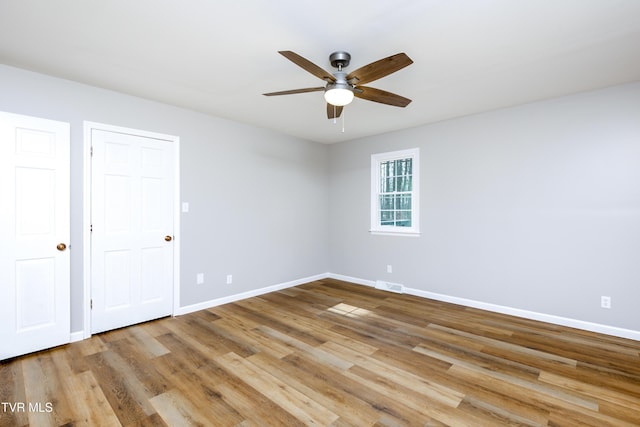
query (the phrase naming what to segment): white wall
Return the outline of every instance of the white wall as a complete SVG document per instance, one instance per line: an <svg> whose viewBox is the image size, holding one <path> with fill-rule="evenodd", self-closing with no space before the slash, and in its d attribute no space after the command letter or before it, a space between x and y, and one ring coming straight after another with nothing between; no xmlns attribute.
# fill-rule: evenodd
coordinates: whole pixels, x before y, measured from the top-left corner
<svg viewBox="0 0 640 427"><path fill-rule="evenodd" d="M566 318L640 331L640 109L640 82L481 114L331 146L330 152L331 236L331 272L367 280L380 279L403 284L413 289ZM370 154L414 147L421 149L421 237L374 236L369 233ZM612 296L612 310L600 309L600 295ZM393 265L393 274L385 273L387 264Z"/></svg>
<svg viewBox="0 0 640 427"><path fill-rule="evenodd" d="M179 136L181 145L181 199L190 203L190 212L182 215L182 230L176 235L181 241L181 306L195 304L314 275L328 270L328 228L327 147L323 145L187 110L10 67L0 65L0 110L67 122L71 123L71 198L72 332L81 331L83 327L82 215L83 145L83 120L91 121ZM205 273L205 285L196 285L196 273ZM226 274L233 274L233 285L226 285Z"/></svg>

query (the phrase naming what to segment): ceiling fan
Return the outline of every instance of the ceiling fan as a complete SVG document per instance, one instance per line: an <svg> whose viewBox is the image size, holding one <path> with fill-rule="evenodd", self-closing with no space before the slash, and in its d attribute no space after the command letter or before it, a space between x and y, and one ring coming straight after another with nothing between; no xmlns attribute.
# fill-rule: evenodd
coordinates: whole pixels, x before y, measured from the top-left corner
<svg viewBox="0 0 640 427"><path fill-rule="evenodd" d="M290 90L266 93L262 95L269 96L286 95L319 91L325 91L324 97L327 102L327 118L332 119L340 117L344 106L350 103L354 97L362 99L399 107L406 107L412 100L396 94L382 90L362 85L379 79L395 72L413 63L411 59L404 53L399 53L373 62L347 74L343 69L349 66L351 58L349 53L342 51L333 52L329 57L330 64L339 70L333 74L292 51L278 51L285 57L294 63L315 76L327 82L325 86Z"/></svg>

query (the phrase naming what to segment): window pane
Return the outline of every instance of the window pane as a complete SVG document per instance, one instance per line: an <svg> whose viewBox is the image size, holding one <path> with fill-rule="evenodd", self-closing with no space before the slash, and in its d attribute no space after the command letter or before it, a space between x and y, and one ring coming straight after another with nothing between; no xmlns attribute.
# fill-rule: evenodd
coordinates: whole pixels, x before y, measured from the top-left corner
<svg viewBox="0 0 640 427"><path fill-rule="evenodd" d="M410 194L406 194L404 195L400 195L396 196L396 206L395 204L396 209L405 210L411 210L411 196Z"/></svg>
<svg viewBox="0 0 640 427"><path fill-rule="evenodd" d="M412 191L412 177L410 176L402 176L397 178L396 177L396 182L395 191Z"/></svg>
<svg viewBox="0 0 640 427"><path fill-rule="evenodd" d="M394 172L394 163L390 161L386 161L388 162L383 162L380 164L381 172L381 177L390 177L395 175Z"/></svg>
<svg viewBox="0 0 640 427"><path fill-rule="evenodd" d="M395 174L396 176L405 175L411 175L412 165L412 159L410 158L405 158L407 159L403 159L397 160L395 162Z"/></svg>
<svg viewBox="0 0 640 427"><path fill-rule="evenodd" d="M395 179L395 187L397 191L403 191L405 177L401 176L396 178Z"/></svg>
<svg viewBox="0 0 640 427"><path fill-rule="evenodd" d="M395 163L395 169L396 175L400 175L404 174L404 160L397 160L393 163Z"/></svg>
<svg viewBox="0 0 640 427"><path fill-rule="evenodd" d="M392 211L381 211L380 214L381 214L380 225L394 225L395 220L394 217L394 212Z"/></svg>
<svg viewBox="0 0 640 427"><path fill-rule="evenodd" d="M394 209L394 196L390 195L381 195L380 198L380 209L383 210L389 210Z"/></svg>
<svg viewBox="0 0 640 427"><path fill-rule="evenodd" d="M382 187L381 190L382 193L386 193L395 191L395 179L391 177L383 180L381 180Z"/></svg>
<svg viewBox="0 0 640 427"><path fill-rule="evenodd" d="M400 212L396 212L396 224L394 225L401 227L411 227L411 211L398 211Z"/></svg>

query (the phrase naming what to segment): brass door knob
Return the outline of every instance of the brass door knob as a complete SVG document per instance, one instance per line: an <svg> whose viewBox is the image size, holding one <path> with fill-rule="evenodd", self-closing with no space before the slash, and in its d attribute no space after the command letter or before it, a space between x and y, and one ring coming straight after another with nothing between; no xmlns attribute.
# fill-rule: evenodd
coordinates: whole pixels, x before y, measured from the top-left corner
<svg viewBox="0 0 640 427"><path fill-rule="evenodd" d="M172 236L168 235L164 237L164 240L168 242L170 242L172 240Z"/></svg>
<svg viewBox="0 0 640 427"><path fill-rule="evenodd" d="M66 248L67 247L65 243L60 243L55 247L60 251L64 251Z"/></svg>

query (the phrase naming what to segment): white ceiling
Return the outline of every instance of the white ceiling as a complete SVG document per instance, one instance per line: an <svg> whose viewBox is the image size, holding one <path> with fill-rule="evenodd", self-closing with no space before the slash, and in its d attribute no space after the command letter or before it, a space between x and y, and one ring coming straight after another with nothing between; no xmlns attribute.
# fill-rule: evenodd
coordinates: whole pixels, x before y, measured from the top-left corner
<svg viewBox="0 0 640 427"><path fill-rule="evenodd" d="M640 0L276 0L0 0L0 63L15 66L171 104L275 130L314 141L332 143L557 96L640 80ZM322 92L273 97L261 96L265 92L321 86L323 82L278 54L277 50L292 50L331 72L328 55L335 50L346 50L353 56L348 71L401 51L411 56L415 64L367 85L413 99L405 109L357 99L344 109L345 125L327 119Z"/></svg>

